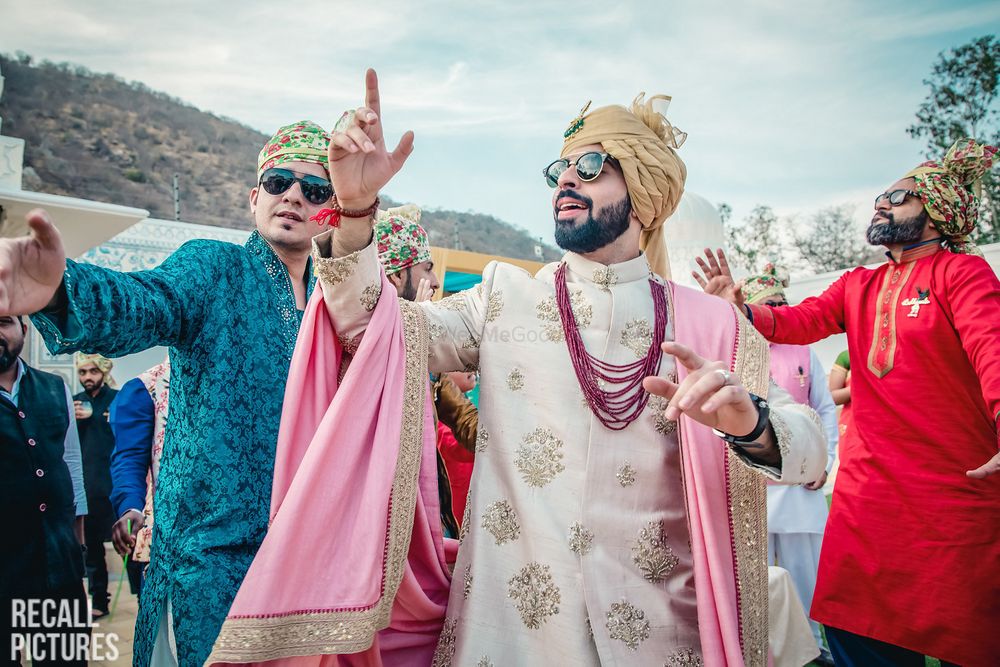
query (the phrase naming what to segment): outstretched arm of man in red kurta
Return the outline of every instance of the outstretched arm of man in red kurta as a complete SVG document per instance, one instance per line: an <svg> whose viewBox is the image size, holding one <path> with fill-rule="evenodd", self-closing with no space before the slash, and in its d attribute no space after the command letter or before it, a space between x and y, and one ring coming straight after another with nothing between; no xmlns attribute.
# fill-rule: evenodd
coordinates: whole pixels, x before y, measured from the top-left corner
<svg viewBox="0 0 1000 667"><path fill-rule="evenodd" d="M952 311L953 323L964 349L978 376L984 400L996 426L1000 413L1000 281L988 263L980 258L969 258L969 261L955 262L949 267L947 288L948 300ZM1000 474L1000 452L982 466L967 473L970 477L981 479L993 474Z"/></svg>
<svg viewBox="0 0 1000 667"><path fill-rule="evenodd" d="M844 332L844 302L847 274L843 275L821 294L807 299L795 306L772 307L759 305L747 305L743 303L742 284L734 281L723 250L718 249L715 254L709 249L705 249L705 260L698 258L698 264L704 275L692 274L705 292L731 301L749 317L757 330L771 342L802 345L810 344L835 334Z"/></svg>

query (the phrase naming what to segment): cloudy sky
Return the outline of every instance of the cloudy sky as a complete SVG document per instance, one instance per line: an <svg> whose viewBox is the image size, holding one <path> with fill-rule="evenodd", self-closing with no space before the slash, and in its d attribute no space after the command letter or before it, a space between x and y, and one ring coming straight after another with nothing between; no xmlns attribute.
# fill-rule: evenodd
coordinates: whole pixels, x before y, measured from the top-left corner
<svg viewBox="0 0 1000 667"><path fill-rule="evenodd" d="M296 2L47 0L8 2L0 10L0 51L71 62L134 80L268 133L287 122L308 117L330 127L344 109L361 103L364 68L374 66L381 78L384 124L392 142L407 128L416 131L416 152L386 191L395 198L432 206L491 213L551 240L551 216L541 168L558 155L563 130L584 103L627 103L640 91L673 95L669 119L690 135L681 152L689 168L688 188L715 202L729 202L740 219L756 204L769 204L782 213L806 213L824 205L851 202L865 209L871 198L922 158L922 145L904 134L927 90L922 82L939 52L1000 29L1000 3L989 1L752 0L748 2L682 1L554 2L513 0L352 2L300 0Z"/></svg>

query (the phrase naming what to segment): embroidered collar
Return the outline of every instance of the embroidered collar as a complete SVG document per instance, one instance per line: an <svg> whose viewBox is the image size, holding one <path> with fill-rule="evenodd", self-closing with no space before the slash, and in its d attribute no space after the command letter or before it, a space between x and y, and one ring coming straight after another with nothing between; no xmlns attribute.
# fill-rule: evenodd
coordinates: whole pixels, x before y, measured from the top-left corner
<svg viewBox="0 0 1000 667"><path fill-rule="evenodd" d="M625 262L610 265L606 265L589 260L576 253L569 252L563 257L563 261L571 272L578 278L586 282L594 283L597 287L607 290L613 285L641 280L648 280L651 274L650 268L644 253L633 259Z"/></svg>
<svg viewBox="0 0 1000 667"><path fill-rule="evenodd" d="M269 276L278 283L285 283L290 295L293 295L291 284L287 269L270 246L260 235L258 231L254 230L249 237L244 246L250 254L258 259L263 265ZM305 275L308 279L307 290L307 298L310 296L316 279L312 267L312 255L307 260Z"/></svg>
<svg viewBox="0 0 1000 667"><path fill-rule="evenodd" d="M904 247L898 262L892 257L891 252L886 252L887 257L891 263L902 264L935 254L941 250L944 239L941 236L930 239L913 244Z"/></svg>

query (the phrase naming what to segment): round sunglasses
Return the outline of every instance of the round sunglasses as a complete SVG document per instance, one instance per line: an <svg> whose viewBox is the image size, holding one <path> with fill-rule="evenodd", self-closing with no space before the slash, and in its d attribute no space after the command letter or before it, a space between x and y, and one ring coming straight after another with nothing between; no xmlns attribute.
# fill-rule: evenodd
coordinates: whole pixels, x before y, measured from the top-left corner
<svg viewBox="0 0 1000 667"><path fill-rule="evenodd" d="M281 195L290 189L294 183L299 182L302 193L306 200L315 205L319 205L326 202L333 196L334 192L331 182L318 176L308 175L299 176L290 170L281 168L269 168L262 173L259 184L270 195Z"/></svg>
<svg viewBox="0 0 1000 667"><path fill-rule="evenodd" d="M546 182L552 189L557 187L559 177L571 166L575 166L577 174L582 181L589 182L597 178L601 173L605 162L614 162L614 158L607 154L595 151L582 154L572 161L565 158L558 159L549 164L543 171Z"/></svg>

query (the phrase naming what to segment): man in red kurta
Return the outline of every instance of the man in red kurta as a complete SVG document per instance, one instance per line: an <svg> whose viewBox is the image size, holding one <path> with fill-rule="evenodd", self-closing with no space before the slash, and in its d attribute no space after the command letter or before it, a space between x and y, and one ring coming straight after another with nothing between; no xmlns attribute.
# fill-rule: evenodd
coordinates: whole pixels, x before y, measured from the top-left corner
<svg viewBox="0 0 1000 667"><path fill-rule="evenodd" d="M746 312L762 335L777 343L806 344L846 331L851 356L853 409L857 436L840 449L841 463L824 541L811 616L824 624L837 665L923 665L923 653L962 665L996 665L1000 655L1000 462L997 421L1000 416L1000 280L967 237L978 215L977 182L990 166L997 149L967 140L957 143L942 162L924 163L876 199L875 216L868 230L869 242L889 248L887 263L874 269L860 268L845 273L822 294L791 307L744 306ZM710 256L702 283L707 290L739 301L721 250L719 264Z"/></svg>

